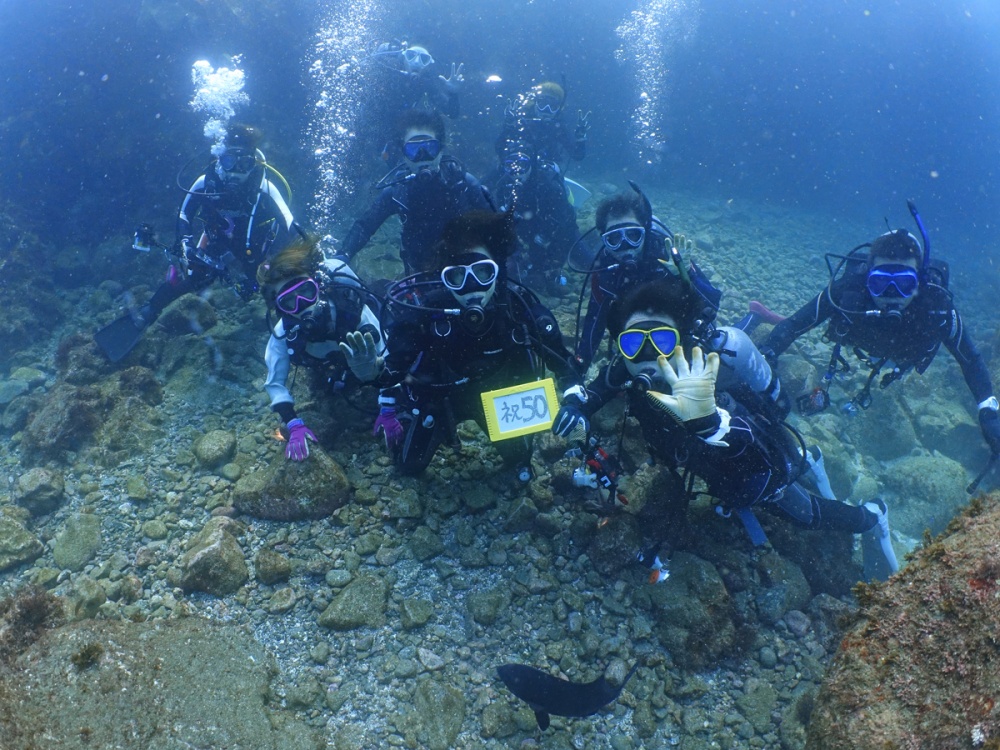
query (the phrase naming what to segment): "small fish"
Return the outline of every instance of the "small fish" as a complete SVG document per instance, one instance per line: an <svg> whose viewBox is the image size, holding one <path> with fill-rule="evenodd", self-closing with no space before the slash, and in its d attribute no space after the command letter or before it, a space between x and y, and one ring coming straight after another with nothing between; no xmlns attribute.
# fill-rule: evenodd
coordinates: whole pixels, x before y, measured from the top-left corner
<svg viewBox="0 0 1000 750"><path fill-rule="evenodd" d="M539 728L545 730L550 726L550 714L571 717L585 717L597 713L601 708L617 699L625 685L638 668L637 662L627 674L621 685L616 687L607 682L603 675L593 682L585 683L576 683L556 677L530 666L518 664L506 664L497 668L498 675L510 691L533 709Z"/></svg>
<svg viewBox="0 0 1000 750"><path fill-rule="evenodd" d="M502 82L502 78L499 75L493 74L487 77L485 81L487 83L493 84L494 83L498 83Z"/></svg>

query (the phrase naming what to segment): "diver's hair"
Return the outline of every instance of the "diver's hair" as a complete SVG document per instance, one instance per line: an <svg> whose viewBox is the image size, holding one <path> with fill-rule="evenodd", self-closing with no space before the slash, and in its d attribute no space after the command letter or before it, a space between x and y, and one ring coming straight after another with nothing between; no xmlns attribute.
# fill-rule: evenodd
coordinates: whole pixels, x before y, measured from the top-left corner
<svg viewBox="0 0 1000 750"><path fill-rule="evenodd" d="M268 304L272 304L275 296L282 286L293 279L300 277L307 277L314 274L323 260L323 252L318 248L318 238L308 237L294 241L269 260L265 260L258 268L256 277L262 293Z"/></svg>
<svg viewBox="0 0 1000 750"><path fill-rule="evenodd" d="M498 213L486 210L472 210L450 220L443 230L441 239L436 248L437 270L451 264L458 258L473 248L482 247L486 249L492 259L502 266L516 247L517 239L512 212Z"/></svg>
<svg viewBox="0 0 1000 750"><path fill-rule="evenodd" d="M423 129L430 130L439 141L444 145L447 139L447 131L443 115L437 112L418 109L407 109L402 113L397 122L396 132L398 141L401 145L407 131L411 129Z"/></svg>
<svg viewBox="0 0 1000 750"><path fill-rule="evenodd" d="M260 129L248 124L242 123L234 123L227 126L227 132L225 141L228 147L234 147L243 148L251 152L258 149L263 139L263 135Z"/></svg>
<svg viewBox="0 0 1000 750"><path fill-rule="evenodd" d="M545 81L532 87L531 92L533 96L551 96L558 99L560 108L565 104L566 95L563 87L557 83L550 81Z"/></svg>
<svg viewBox="0 0 1000 750"><path fill-rule="evenodd" d="M869 261L877 257L895 261L907 261L913 259L920 263L923 257L923 251L917 239L905 229L898 229L883 234L872 242L869 252Z"/></svg>
<svg viewBox="0 0 1000 750"><path fill-rule="evenodd" d="M692 331L700 309L697 295L681 280L671 276L648 282L637 287L613 304L609 313L609 332L614 339L623 330L628 319L638 312L647 312L653 315L667 315L675 320L682 334Z"/></svg>
<svg viewBox="0 0 1000 750"><path fill-rule="evenodd" d="M647 203L635 192L619 193L602 201L597 208L595 216L595 223L599 232L604 233L607 229L609 217L614 216L619 216L629 213L633 213L644 227L649 225L651 218L647 210Z"/></svg>

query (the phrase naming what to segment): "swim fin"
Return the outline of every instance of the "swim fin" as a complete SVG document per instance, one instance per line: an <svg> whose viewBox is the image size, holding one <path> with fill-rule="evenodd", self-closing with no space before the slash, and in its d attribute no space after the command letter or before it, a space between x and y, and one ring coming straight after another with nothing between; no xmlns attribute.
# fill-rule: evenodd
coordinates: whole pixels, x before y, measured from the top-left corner
<svg viewBox="0 0 1000 750"><path fill-rule="evenodd" d="M131 352L141 339L146 326L142 324L142 319L133 314L129 313L112 322L95 333L94 338L99 347L111 362L118 362Z"/></svg>
<svg viewBox="0 0 1000 750"><path fill-rule="evenodd" d="M588 189L575 181L568 178L564 178L564 184L567 200L572 207L579 208L585 204L592 194Z"/></svg>

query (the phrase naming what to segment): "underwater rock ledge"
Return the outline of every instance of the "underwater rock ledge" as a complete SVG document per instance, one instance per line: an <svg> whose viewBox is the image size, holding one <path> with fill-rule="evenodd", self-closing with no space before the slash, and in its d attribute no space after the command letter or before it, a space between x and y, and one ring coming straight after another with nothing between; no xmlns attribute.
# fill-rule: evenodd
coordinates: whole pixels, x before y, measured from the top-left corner
<svg viewBox="0 0 1000 750"><path fill-rule="evenodd" d="M947 750L954 748L1000 748L1000 707L995 703L1000 686L1000 491L974 499L939 538L927 538L910 563L887 583L871 586L860 584L854 589L861 606L858 621L849 628L831 665L816 702L808 729L807 750L850 750L863 747Z"/></svg>

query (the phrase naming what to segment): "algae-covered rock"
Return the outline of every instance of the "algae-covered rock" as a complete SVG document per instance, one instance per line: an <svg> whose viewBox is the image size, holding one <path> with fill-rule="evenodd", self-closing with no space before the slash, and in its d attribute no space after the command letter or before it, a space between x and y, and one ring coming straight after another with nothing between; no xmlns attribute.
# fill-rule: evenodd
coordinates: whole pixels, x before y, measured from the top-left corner
<svg viewBox="0 0 1000 750"><path fill-rule="evenodd" d="M771 727L772 721L771 714L777 703L777 691L771 684L757 678L750 678L745 685L744 691L736 700L736 704L742 714L753 726L758 733L766 733Z"/></svg>
<svg viewBox="0 0 1000 750"><path fill-rule="evenodd" d="M28 470L18 478L16 495L17 501L34 515L42 515L56 510L62 502L64 495L64 480L61 473L47 468L37 467Z"/></svg>
<svg viewBox="0 0 1000 750"><path fill-rule="evenodd" d="M419 526L410 536L409 544L415 558L420 561L425 561L434 557L440 554L444 551L444 545L439 535L426 526Z"/></svg>
<svg viewBox="0 0 1000 750"><path fill-rule="evenodd" d="M616 576L625 568L635 564L635 551L642 548L642 539L640 530L634 517L628 514L620 513L610 516L606 522L594 531L594 526L587 530L592 536L587 551L595 569L604 576Z"/></svg>
<svg viewBox="0 0 1000 750"><path fill-rule="evenodd" d="M929 455L910 455L890 464L882 477L886 487L895 494L895 503L890 503L892 515L892 527L913 538L921 538L924 528L930 528L933 534L943 530L949 520L968 499L965 489L967 482L966 472L962 465L940 454Z"/></svg>
<svg viewBox="0 0 1000 750"><path fill-rule="evenodd" d="M405 629L410 630L420 627L428 622L433 613L433 603L429 600L413 597L407 597L402 601L400 609L401 623Z"/></svg>
<svg viewBox="0 0 1000 750"><path fill-rule="evenodd" d="M22 443L22 459L35 462L41 459L59 457L64 451L78 449L91 438L95 430L102 423L102 416L107 410L108 400L93 386L75 386L63 383L57 385L43 397L40 408L34 412L25 428Z"/></svg>
<svg viewBox="0 0 1000 750"><path fill-rule="evenodd" d="M266 469L245 474L240 477L234 488L234 505L238 511L258 518L274 520L299 520L324 518L349 502L351 496L349 483L343 470L337 462L317 446L312 446L307 461L288 461L282 453L278 453Z"/></svg>
<svg viewBox="0 0 1000 750"><path fill-rule="evenodd" d="M80 513L69 517L64 528L56 537L53 547L53 558L58 567L74 571L82 570L86 564L92 560L100 548L102 542L101 523L100 518L94 514Z"/></svg>
<svg viewBox="0 0 1000 750"><path fill-rule="evenodd" d="M804 609L811 599L811 590L802 570L794 563L773 552L768 552L761 555L756 565L765 588L757 593L755 598L759 618L763 622L770 625L777 623L788 611Z"/></svg>
<svg viewBox="0 0 1000 750"><path fill-rule="evenodd" d="M465 717L466 707L464 694L455 687L435 679L428 678L419 681L414 696L414 718L417 723L417 733L425 746L431 750L449 750L453 748Z"/></svg>
<svg viewBox="0 0 1000 750"><path fill-rule="evenodd" d="M7 750L26 750L43 746L57 748L241 748L245 750L317 750L326 746L314 732L283 711L274 710L270 683L277 671L273 658L243 628L213 624L197 618L137 623L122 621L83 621L51 630L16 656L0 676L0 746Z"/></svg>
<svg viewBox="0 0 1000 750"><path fill-rule="evenodd" d="M973 501L967 510L950 524L947 534L915 552L910 562L886 583L869 586L861 584L855 589L861 609L857 621L843 637L812 710L805 746L811 750L853 750L857 748L958 748L989 747L1000 734L1000 717L994 707L995 696L1000 695L1000 673L996 666L996 635L1000 630L1000 609L996 605L1000 582L1000 558L997 553L997 540L1000 536L1000 492Z"/></svg>
<svg viewBox="0 0 1000 750"><path fill-rule="evenodd" d="M206 525L192 540L190 549L180 559L181 585L186 591L202 591L220 596L235 592L249 579L249 572L243 552L235 536L229 531L234 522L226 517L217 517L210 520Z"/></svg>
<svg viewBox="0 0 1000 750"><path fill-rule="evenodd" d="M174 336L192 333L200 334L214 327L218 321L218 317L214 307L209 302L198 295L189 294L182 297L167 307L157 321L159 325L168 333Z"/></svg>
<svg viewBox="0 0 1000 750"><path fill-rule="evenodd" d="M470 613L476 622L483 625L493 625L499 617L502 610L510 605L510 597L509 588L505 585L482 591L471 592L467 598L467 605Z"/></svg>
<svg viewBox="0 0 1000 750"><path fill-rule="evenodd" d="M0 572L31 561L39 557L44 550L43 544L21 524L5 514L0 514Z"/></svg>
<svg viewBox="0 0 1000 750"><path fill-rule="evenodd" d="M319 625L336 630L350 630L361 626L380 627L385 623L385 615L389 586L384 580L373 575L361 575L336 596L318 618Z"/></svg>
<svg viewBox="0 0 1000 750"><path fill-rule="evenodd" d="M8 380L0 381L0 405L5 406L13 401L18 397L28 392L29 388L29 384L23 380L12 379Z"/></svg>
<svg viewBox="0 0 1000 750"><path fill-rule="evenodd" d="M81 575L75 579L65 603L65 612L68 619L73 620L89 619L96 616L101 606L106 602L107 598L105 590L96 580L86 575Z"/></svg>
<svg viewBox="0 0 1000 750"><path fill-rule="evenodd" d="M291 561L284 555L269 549L261 549L254 561L254 566L257 580L268 585L287 580L291 574Z"/></svg>
<svg viewBox="0 0 1000 750"><path fill-rule="evenodd" d="M194 444L193 451L200 464L207 468L213 468L231 461L235 454L237 442L236 436L233 432L225 430L212 430L197 439Z"/></svg>
<svg viewBox="0 0 1000 750"><path fill-rule="evenodd" d="M729 652L735 644L736 630L734 623L732 602L720 576L713 565L693 555L677 552L670 563L671 576L668 580L654 587L650 595L658 624L657 632L660 639L679 665L688 668L703 668Z"/></svg>

